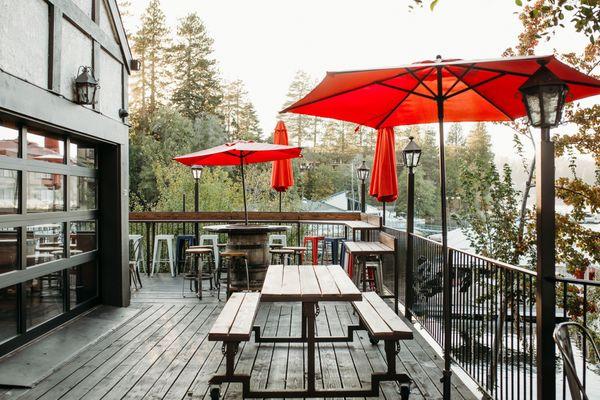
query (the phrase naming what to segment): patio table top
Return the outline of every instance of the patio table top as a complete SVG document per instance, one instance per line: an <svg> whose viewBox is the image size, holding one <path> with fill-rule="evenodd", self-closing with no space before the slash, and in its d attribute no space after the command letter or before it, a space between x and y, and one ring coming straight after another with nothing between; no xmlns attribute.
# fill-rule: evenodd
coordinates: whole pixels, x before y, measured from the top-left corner
<svg viewBox="0 0 600 400"><path fill-rule="evenodd" d="M268 302L291 301L311 302L328 301L360 301L362 296L358 288L339 265L272 265L268 268L261 294L261 301Z"/></svg>
<svg viewBox="0 0 600 400"><path fill-rule="evenodd" d="M363 221L359 220L303 220L302 223L306 223L308 224L312 223L316 224L335 225L343 225L349 228L354 229L375 230L380 229L380 226Z"/></svg>
<svg viewBox="0 0 600 400"><path fill-rule="evenodd" d="M394 249L379 242L353 241L348 241L344 243L348 252L355 255L368 254L381 254L394 253Z"/></svg>

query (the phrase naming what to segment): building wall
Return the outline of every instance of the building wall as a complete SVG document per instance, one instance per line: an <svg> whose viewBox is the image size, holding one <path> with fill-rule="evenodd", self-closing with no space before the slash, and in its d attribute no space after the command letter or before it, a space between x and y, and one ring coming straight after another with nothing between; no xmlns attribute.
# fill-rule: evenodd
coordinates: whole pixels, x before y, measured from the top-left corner
<svg viewBox="0 0 600 400"><path fill-rule="evenodd" d="M44 0L0 0L0 69L17 76L41 87L47 88L48 84L49 20L49 6Z"/></svg>

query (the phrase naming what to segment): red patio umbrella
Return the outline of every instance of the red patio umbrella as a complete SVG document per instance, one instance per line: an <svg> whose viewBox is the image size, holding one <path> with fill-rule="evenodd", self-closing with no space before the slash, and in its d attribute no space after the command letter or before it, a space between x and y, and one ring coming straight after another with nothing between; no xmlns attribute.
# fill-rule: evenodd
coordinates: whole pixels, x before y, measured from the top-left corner
<svg viewBox="0 0 600 400"><path fill-rule="evenodd" d="M283 160L273 161L272 166L271 187L279 193L279 210L281 213L282 207L282 193L286 191L290 187L294 185L294 180L291 160L289 159ZM288 145L288 136L286 127L284 121L278 121L274 132L273 141L274 144L284 145Z"/></svg>
<svg viewBox="0 0 600 400"><path fill-rule="evenodd" d="M566 102L600 94L600 81L584 74L558 60L553 56L539 56L518 57L484 60L443 60L439 55L435 61L426 61L394 68L336 72L329 72L319 85L303 98L282 111L344 120L375 128L438 122L440 143L440 192L442 208L442 261L444 268L444 321L450 316L450 271L448 267L447 218L443 122L484 121L509 121L526 115L526 110L519 91L520 87L539 70L545 67L567 85L568 91ZM448 344L444 349L444 376L450 376L450 348ZM450 379L444 379L444 395L450 392ZM444 343L450 343L450 330L446 329Z"/></svg>
<svg viewBox="0 0 600 400"><path fill-rule="evenodd" d="M272 144L268 143L258 143L251 141L239 140L197 152L175 157L174 160L189 166L199 165L210 166L230 166L239 165L241 169L244 205L245 223L248 224L248 217L245 188L244 165L248 164L296 158L301 156L301 148L299 147Z"/></svg>
<svg viewBox="0 0 600 400"><path fill-rule="evenodd" d="M398 187L396 169L395 137L393 128L387 127L378 130L376 146L369 191L370 195L377 198L377 200L383 203L384 211L384 221L385 219L385 203L395 201L398 197Z"/></svg>

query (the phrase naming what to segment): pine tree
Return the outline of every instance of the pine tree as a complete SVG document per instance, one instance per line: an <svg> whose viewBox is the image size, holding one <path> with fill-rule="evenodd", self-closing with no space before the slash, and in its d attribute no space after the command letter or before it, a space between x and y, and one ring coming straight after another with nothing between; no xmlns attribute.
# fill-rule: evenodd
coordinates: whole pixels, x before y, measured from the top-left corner
<svg viewBox="0 0 600 400"><path fill-rule="evenodd" d="M181 113L191 119L196 119L202 114L214 114L222 99L221 87L217 77L216 62L211 56L213 40L209 37L203 23L197 14L191 13L181 20L177 29L178 41L171 49L169 59L173 68L173 77L175 81L175 86L172 97L172 102Z"/></svg>
<svg viewBox="0 0 600 400"><path fill-rule="evenodd" d="M315 117L305 116L306 115L286 113L280 117L286 124L291 141L295 140L298 146L302 146L304 140L312 136L313 145L317 142L317 135L318 129L315 129ZM304 97L315 85L315 81L310 75L303 71L298 71L294 77L288 91L284 105L285 108Z"/></svg>
<svg viewBox="0 0 600 400"><path fill-rule="evenodd" d="M134 106L142 111L141 119L156 111L160 105L164 104L167 86L167 63L165 57L169 41L169 30L166 24L166 19L160 5L160 0L151 0L141 18L141 27L133 37L133 51L141 63L141 69L134 86L133 95Z"/></svg>
<svg viewBox="0 0 600 400"><path fill-rule="evenodd" d="M248 94L242 81L238 80L223 85L223 100L221 104L218 108L218 112L223 116L226 136L229 141L238 140L259 140L262 134L257 115L253 105L247 98Z"/></svg>

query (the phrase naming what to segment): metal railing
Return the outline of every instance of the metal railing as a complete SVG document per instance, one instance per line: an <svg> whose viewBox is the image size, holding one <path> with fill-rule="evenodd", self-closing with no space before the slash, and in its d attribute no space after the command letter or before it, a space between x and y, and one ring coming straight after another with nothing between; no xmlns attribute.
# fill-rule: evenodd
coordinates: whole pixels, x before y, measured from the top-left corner
<svg viewBox="0 0 600 400"><path fill-rule="evenodd" d="M536 272L449 247L448 259L451 275L451 301L452 311L447 325L451 332L451 360L471 377L485 397L496 399L536 399ZM406 272L407 261L405 248L407 240L406 232L384 227L385 231L396 236L399 242L400 278L400 292L407 314L412 316L443 349L445 324L443 309L443 291L444 287L441 243L413 234L412 276ZM557 277L557 323L567 320L576 320L595 331L595 337L599 338L597 313L600 306L600 282L594 281ZM574 343L580 354L575 354L581 366L582 378L592 391L600 391L599 360L590 359L590 350L584 343ZM557 377L557 393L564 399L570 398L565 379ZM562 373L559 356L557 357L557 373ZM387 285L391 284L389 274L384 273Z"/></svg>

